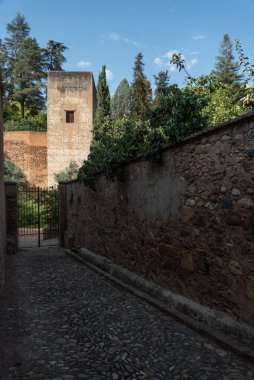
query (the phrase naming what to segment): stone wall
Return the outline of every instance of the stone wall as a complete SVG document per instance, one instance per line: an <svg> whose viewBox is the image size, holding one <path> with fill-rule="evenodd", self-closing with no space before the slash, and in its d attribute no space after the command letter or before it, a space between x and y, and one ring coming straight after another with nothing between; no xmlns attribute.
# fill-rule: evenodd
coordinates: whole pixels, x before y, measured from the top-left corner
<svg viewBox="0 0 254 380"><path fill-rule="evenodd" d="M5 182L5 197L6 219L6 250L7 254L13 254L17 251L18 247L18 207L17 203L18 197L18 191L17 184L13 182Z"/></svg>
<svg viewBox="0 0 254 380"><path fill-rule="evenodd" d="M4 181L4 177L3 154L3 119L2 115L1 88L1 84L0 86L0 292L2 287L4 278L4 259L6 243L6 231L5 208L5 202ZM0 85L1 83L1 72L0 74Z"/></svg>
<svg viewBox="0 0 254 380"><path fill-rule="evenodd" d="M240 320L254 325L254 125L254 115L249 115L235 121L193 137L173 147L164 150L161 164L152 164L139 160L125 164L122 182L107 183L103 177L98 177L96 192L77 182L66 184L66 204L60 205L67 208L67 220L65 224L65 246L83 246L98 254L103 255L126 268L174 292L217 310L223 311Z"/></svg>
<svg viewBox="0 0 254 380"><path fill-rule="evenodd" d="M11 162L24 171L25 175L26 173L27 180L30 186L34 186L47 187L47 132L39 132L21 131L19 132L4 132L4 152L6 156L11 160Z"/></svg>
<svg viewBox="0 0 254 380"><path fill-rule="evenodd" d="M47 110L48 120L48 181L49 187L55 183L54 174L64 169L69 166L71 159L81 164L90 152L90 145L92 137L93 121L96 105L96 91L92 73L88 72L49 72L47 89L48 93L48 106ZM68 121L67 113L73 114Z"/></svg>

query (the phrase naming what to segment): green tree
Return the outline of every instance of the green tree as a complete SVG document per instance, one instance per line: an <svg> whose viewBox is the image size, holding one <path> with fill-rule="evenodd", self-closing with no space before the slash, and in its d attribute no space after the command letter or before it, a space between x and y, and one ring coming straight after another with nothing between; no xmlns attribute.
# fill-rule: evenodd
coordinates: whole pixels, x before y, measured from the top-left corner
<svg viewBox="0 0 254 380"><path fill-rule="evenodd" d="M43 68L42 52L36 40L29 37L30 28L23 15L22 16L19 12L14 19L7 26L7 30L8 36L0 46L1 50L0 57L3 70L4 91L5 95L5 102L15 101L19 103L20 107L20 115L23 119L25 112L25 106L32 106L35 108L42 108L44 104L44 99L41 92L42 83L41 82L44 75Z"/></svg>
<svg viewBox="0 0 254 380"><path fill-rule="evenodd" d="M236 49L238 53L242 70L246 77L246 81L244 84L244 96L242 100L243 106L243 107L253 109L254 107L254 64L251 63L249 57L247 57L244 53L241 42L238 38L235 42L236 44Z"/></svg>
<svg viewBox="0 0 254 380"><path fill-rule="evenodd" d="M12 72L12 76L14 84L13 92L10 98L19 102L20 106L20 116L23 118L25 114L25 105L35 104L39 102L44 102L41 94L42 80L44 76L43 68L42 63L42 57L41 50L36 40L31 38L26 38L21 44L14 63Z"/></svg>
<svg viewBox="0 0 254 380"><path fill-rule="evenodd" d="M167 95L169 88L169 83L170 77L167 70L165 71L161 71L156 75L154 75L155 81L156 86L155 93L154 103L157 104L160 100L162 98Z"/></svg>
<svg viewBox="0 0 254 380"><path fill-rule="evenodd" d="M130 87L128 82L127 79L123 79L118 86L114 95L112 98L111 102L111 106L112 114L116 119L120 119L129 114L130 108Z"/></svg>
<svg viewBox="0 0 254 380"><path fill-rule="evenodd" d="M106 118L106 117L110 116L111 113L110 108L110 95L106 77L106 67L104 64L99 74L97 86L97 108L94 123L94 138L95 138L101 127Z"/></svg>
<svg viewBox="0 0 254 380"><path fill-rule="evenodd" d="M125 117L123 119L113 120L106 118L99 131L96 139L93 139L89 156L80 169L78 175L78 179L82 181L89 186L95 189L96 177L99 172L103 173L108 180L114 180L119 173L120 165L127 160L137 156L141 152L142 142L147 128L148 122L144 122L140 120L135 121Z"/></svg>
<svg viewBox="0 0 254 380"><path fill-rule="evenodd" d="M66 58L63 54L66 49L68 49L63 43L54 41L53 40L49 40L45 49L43 49L43 53L44 59L45 69L48 71L63 71L62 65L66 62Z"/></svg>
<svg viewBox="0 0 254 380"><path fill-rule="evenodd" d="M58 173L55 173L54 176L55 181L59 182L64 181L68 181L76 179L78 173L79 167L76 161L72 160L69 165L68 167Z"/></svg>
<svg viewBox="0 0 254 380"><path fill-rule="evenodd" d="M179 71L184 70L187 75L187 79L186 92L190 94L197 95L202 99L203 107L201 114L207 121L207 125L211 127L234 118L242 114L244 111L239 101L241 92L239 92L240 84L238 83L223 83L217 72L213 71L208 75L204 75L199 77L191 77L185 68L185 62L181 53L177 54L176 53L172 56L171 63L176 65Z"/></svg>
<svg viewBox="0 0 254 380"><path fill-rule="evenodd" d="M203 115L202 111L206 103L206 99L201 95L189 91L185 89L179 89L177 85L172 85L168 87L166 95L161 97L159 102L153 111L152 120L152 126L156 128L163 127L168 142L172 142L174 143L189 135L207 127L207 120L206 115Z"/></svg>
<svg viewBox="0 0 254 380"><path fill-rule="evenodd" d="M15 63L20 47L24 40L28 37L30 32L30 28L23 15L17 13L16 17L9 23L7 24L6 28L8 36L0 45L0 56L3 73L4 92L4 96L8 96L12 94L14 83L12 75L13 67Z"/></svg>
<svg viewBox="0 0 254 380"><path fill-rule="evenodd" d="M220 45L219 54L216 58L215 68L215 72L219 79L221 83L228 85L238 84L243 80L243 76L239 74L239 64L235 61L233 53L233 47L232 43L228 34L225 34L222 41Z"/></svg>
<svg viewBox="0 0 254 380"><path fill-rule="evenodd" d="M144 69L143 56L141 52L136 56L133 71L133 81L131 87L131 102L130 106L131 116L134 119L138 119L145 120L149 119L152 94L150 83L147 79L144 73Z"/></svg>
<svg viewBox="0 0 254 380"><path fill-rule="evenodd" d="M12 57L15 58L15 55L17 52L21 43L22 43L24 39L28 37L30 32L30 27L28 23L26 22L25 18L22 14L18 12L15 18L9 23L8 23L6 28L9 35L5 40L6 45L8 48L10 52Z"/></svg>
<svg viewBox="0 0 254 380"><path fill-rule="evenodd" d="M222 41L220 45L219 54L216 58L215 68L215 72L222 86L229 86L229 91L231 91L231 95L232 105L238 102L243 95L243 87L242 83L243 77L239 72L240 65L235 61L233 53L233 47L232 43L228 34L225 34Z"/></svg>

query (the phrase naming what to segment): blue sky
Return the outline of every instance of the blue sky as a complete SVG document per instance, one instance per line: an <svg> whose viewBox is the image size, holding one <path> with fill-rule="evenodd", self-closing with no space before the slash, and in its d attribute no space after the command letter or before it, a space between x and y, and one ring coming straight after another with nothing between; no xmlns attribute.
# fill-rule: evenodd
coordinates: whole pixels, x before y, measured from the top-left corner
<svg viewBox="0 0 254 380"><path fill-rule="evenodd" d="M63 42L69 49L66 53L67 62L64 66L64 70L80 70L93 71L96 83L101 65L106 64L108 71L108 82L112 95L122 78L127 78L131 83L132 77L132 69L136 54L141 51L144 55L145 73L150 81L154 82L153 75L162 70L169 69L172 83L183 84L184 75L177 72L169 65L169 58L172 51L180 51L184 54L189 72L194 76L208 73L214 66L215 58L218 53L219 46L224 34L228 32L233 42L237 37L241 40L246 54L254 58L254 0L104 0L0 0L0 38L4 38L6 34L6 24L12 20L18 11L24 15L31 28L31 36L37 39L41 47L44 47L49 39Z"/></svg>

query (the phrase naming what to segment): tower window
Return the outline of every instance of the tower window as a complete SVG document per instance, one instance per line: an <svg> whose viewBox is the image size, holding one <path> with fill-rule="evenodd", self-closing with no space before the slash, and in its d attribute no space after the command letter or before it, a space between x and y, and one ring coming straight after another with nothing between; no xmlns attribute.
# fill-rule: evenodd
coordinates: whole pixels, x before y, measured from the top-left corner
<svg viewBox="0 0 254 380"><path fill-rule="evenodd" d="M74 111L66 111L66 123L74 123Z"/></svg>

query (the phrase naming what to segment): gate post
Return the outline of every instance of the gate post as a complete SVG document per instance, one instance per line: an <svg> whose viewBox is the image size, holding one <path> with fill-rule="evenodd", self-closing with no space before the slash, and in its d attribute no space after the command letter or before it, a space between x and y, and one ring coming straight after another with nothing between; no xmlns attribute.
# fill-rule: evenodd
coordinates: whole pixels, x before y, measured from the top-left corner
<svg viewBox="0 0 254 380"><path fill-rule="evenodd" d="M68 223L67 212L67 184L64 182L59 182L59 188L58 186L59 192L59 243L60 247L64 247L65 245L65 233L67 230Z"/></svg>
<svg viewBox="0 0 254 380"><path fill-rule="evenodd" d="M18 248L18 215L17 192L17 184L14 182L5 182L5 191L6 213L6 232L7 236L6 241L6 253L12 254L16 252Z"/></svg>

